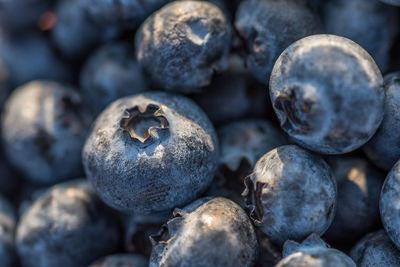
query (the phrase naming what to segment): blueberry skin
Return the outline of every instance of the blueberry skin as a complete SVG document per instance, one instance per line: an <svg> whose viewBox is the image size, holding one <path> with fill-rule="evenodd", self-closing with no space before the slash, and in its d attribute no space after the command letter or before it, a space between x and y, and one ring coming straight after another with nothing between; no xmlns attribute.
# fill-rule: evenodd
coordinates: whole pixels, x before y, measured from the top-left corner
<svg viewBox="0 0 400 267"><path fill-rule="evenodd" d="M186 204L202 194L211 182L218 163L218 141L214 128L202 110L193 102L185 97L168 93L158 92L149 92L119 99L111 104L98 117L87 140L83 150L83 164L88 178L94 186L100 197L109 205L121 211L134 211L140 213L148 213L159 212Z"/></svg>
<svg viewBox="0 0 400 267"><path fill-rule="evenodd" d="M82 97L71 87L51 81L34 81L16 89L6 103L2 118L2 141L5 154L10 163L29 180L35 183L52 184L66 179L75 177L82 173L81 162L81 151L93 117L92 113L83 102Z"/></svg>
<svg viewBox="0 0 400 267"><path fill-rule="evenodd" d="M117 254L109 256L108 256L95 262L88 266L91 267L147 267L148 265L148 261L144 256L132 254Z"/></svg>
<svg viewBox="0 0 400 267"><path fill-rule="evenodd" d="M14 88L30 81L37 79L47 79L59 81L72 81L72 72L68 65L58 58L48 39L44 36L36 34L26 34L15 36L7 36L1 33L0 34L0 59L8 71L10 86Z"/></svg>
<svg viewBox="0 0 400 267"><path fill-rule="evenodd" d="M135 43L137 59L139 63L149 75L154 83L164 89L189 93L199 91L199 88L210 84L213 74L226 69L226 61L230 49L231 29L230 25L223 13L216 5L203 1L175 1L165 6L146 19L136 34Z"/></svg>
<svg viewBox="0 0 400 267"><path fill-rule="evenodd" d="M275 267L296 267L300 266L315 267L335 267L339 266L344 267L356 267L356 265L351 258L342 252L338 250L329 247L317 234L312 234L300 244L294 241L290 240L286 241L283 248L283 254L284 258Z"/></svg>
<svg viewBox="0 0 400 267"><path fill-rule="evenodd" d="M3 267L12 267L15 262L14 239L15 239L14 234L17 218L13 207L11 203L10 203L4 198L0 194L0 257L1 261L0 265Z"/></svg>
<svg viewBox="0 0 400 267"><path fill-rule="evenodd" d="M400 72L392 73L385 76L384 82L386 94L384 109L384 115L382 123L376 133L367 144L364 145L363 149L368 158L377 166L385 170L389 171L400 158L400 149L397 144L400 137L400 124L398 121L398 117L400 113Z"/></svg>
<svg viewBox="0 0 400 267"><path fill-rule="evenodd" d="M379 0L382 2L386 4L397 6L400 6L400 1L398 0Z"/></svg>
<svg viewBox="0 0 400 267"><path fill-rule="evenodd" d="M175 209L174 214L174 218L168 221L157 236L152 236L153 247L149 267L162 266L232 266L253 266L257 256L258 246L255 232L250 220L242 209L237 204L227 199L218 197L216 198L207 198L199 199L182 209Z"/></svg>
<svg viewBox="0 0 400 267"><path fill-rule="evenodd" d="M90 185L85 179L71 181L52 187L37 200L30 207L20 220L17 230L16 245L22 267L34 266L39 267L55 266L66 267L71 266L78 267L87 265L99 258L114 252L118 247L120 239L120 231L119 227L114 219L115 217L96 196Z"/></svg>
<svg viewBox="0 0 400 267"><path fill-rule="evenodd" d="M85 9L82 5L82 0L62 0L57 3L55 10L57 17L57 23L51 31L51 40L62 54L70 58L70 59L79 60L86 57L92 49L96 47L99 43L107 41L116 37L119 32L116 27L108 26L101 27L93 22L89 17Z"/></svg>
<svg viewBox="0 0 400 267"><path fill-rule="evenodd" d="M246 62L250 73L260 82L264 84L268 84L268 80L276 59L285 48L295 41L306 36L319 32L320 23L318 17L303 5L290 0L284 0L280 1L272 0L247 0L240 3L236 14L235 23L235 27L244 44L246 51Z"/></svg>
<svg viewBox="0 0 400 267"><path fill-rule="evenodd" d="M335 214L337 193L336 184L328 165L322 158L294 145L287 145L271 150L258 160L251 175L245 179L246 189L243 193L247 201L251 213L251 217L257 226L276 244L281 245L288 239L301 240L312 233L323 234L331 224Z"/></svg>
<svg viewBox="0 0 400 267"><path fill-rule="evenodd" d="M199 93L191 95L191 98L203 108L213 123L218 125L235 120L251 117L255 117L264 118L273 113L272 108L269 103L269 95L264 84L257 83L251 76L245 66L242 58L235 54L231 54L228 58L228 68L225 72L215 76L211 84Z"/></svg>
<svg viewBox="0 0 400 267"><path fill-rule="evenodd" d="M366 160L360 157L344 156L339 157L332 157L327 160L331 167L334 178L335 177L338 187L338 198L336 214L332 223L324 236L329 242L333 243L348 244L356 242L360 238L367 233L374 230L379 221L379 197L385 175L375 168Z"/></svg>
<svg viewBox="0 0 400 267"><path fill-rule="evenodd" d="M138 0L131 0L127 1L121 0L112 1L108 0L104 0L100 1L96 0L84 0L80 2L92 20L101 25L108 25L113 24L121 28L133 29L137 27L149 16L154 12L170 1L171 0L148 0L144 1Z"/></svg>
<svg viewBox="0 0 400 267"><path fill-rule="evenodd" d="M95 110L99 112L103 110L107 105L121 97L142 92L149 88L148 82L145 76L136 61L134 53L129 45L125 43L119 42L104 45L92 54L83 67L80 76L80 82L83 94L87 99L91 99Z"/></svg>
<svg viewBox="0 0 400 267"><path fill-rule="evenodd" d="M283 129L299 144L313 151L326 154L343 154L359 148L371 138L381 123L383 116L385 96L382 75L372 58L360 46L348 39L332 35L314 35L302 39L294 43L283 52L275 64L270 81L270 95L273 106Z"/></svg>
<svg viewBox="0 0 400 267"><path fill-rule="evenodd" d="M397 14L394 9L377 1L372 0L332 0L325 6L324 10L325 32L348 38L352 40L361 46L372 56L382 72L385 72L388 68L390 57L390 50L399 29L398 25L398 19Z"/></svg>
<svg viewBox="0 0 400 267"><path fill-rule="evenodd" d="M385 181L381 192L379 205L380 213L381 220L385 230L389 237L399 250L400 248L400 214L399 210L400 208L398 204L399 200L400 184L400 162L398 161L391 170L387 176Z"/></svg>

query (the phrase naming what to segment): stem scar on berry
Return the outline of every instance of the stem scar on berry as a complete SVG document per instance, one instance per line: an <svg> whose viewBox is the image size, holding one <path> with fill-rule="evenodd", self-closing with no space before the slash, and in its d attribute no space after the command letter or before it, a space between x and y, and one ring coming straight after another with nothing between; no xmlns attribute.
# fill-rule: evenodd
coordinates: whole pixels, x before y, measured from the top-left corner
<svg viewBox="0 0 400 267"><path fill-rule="evenodd" d="M123 131L128 133L131 139L137 141L138 144L146 147L152 144L157 140L161 141L166 138L166 136L169 132L169 124L162 110L159 106L153 104L149 104L144 112L141 111L138 106L125 110L125 113L120 122L120 126Z"/></svg>

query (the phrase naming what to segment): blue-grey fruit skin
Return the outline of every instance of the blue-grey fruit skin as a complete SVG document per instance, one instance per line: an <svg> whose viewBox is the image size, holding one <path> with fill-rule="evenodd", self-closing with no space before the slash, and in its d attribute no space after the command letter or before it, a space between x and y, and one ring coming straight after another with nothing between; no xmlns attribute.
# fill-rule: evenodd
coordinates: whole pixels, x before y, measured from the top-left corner
<svg viewBox="0 0 400 267"><path fill-rule="evenodd" d="M215 72L225 70L227 66L227 57L230 49L231 29L229 22L223 13L217 6L205 1L175 1L165 6L146 19L136 34L135 43L137 60L151 78L153 82L161 88L188 93L199 91L201 87L209 85Z"/></svg>
<svg viewBox="0 0 400 267"><path fill-rule="evenodd" d="M47 184L53 184L82 174L81 161L81 151L94 115L83 101L82 97L72 87L55 82L42 80L31 82L16 89L6 102L1 122L3 147L7 158L11 164L29 180L36 183Z"/></svg>
<svg viewBox="0 0 400 267"><path fill-rule="evenodd" d="M8 71L10 81L10 85L14 88L30 81L37 79L48 79L60 81L71 81L72 77L72 72L68 65L58 57L49 40L44 36L37 34L31 34L27 33L22 35L15 36L11 36L0 33L0 59Z"/></svg>
<svg viewBox="0 0 400 267"><path fill-rule="evenodd" d="M215 198L207 198L199 199L182 209L175 209L174 214L174 218L168 221L157 236L152 236L153 247L149 267L164 266L172 266L176 267L191 266L195 267L199 266L253 266L257 257L258 247L256 236L252 223L242 208L233 202L224 198L219 197Z"/></svg>
<svg viewBox="0 0 400 267"><path fill-rule="evenodd" d="M319 32L320 22L317 16L310 11L307 7L292 0L284 0L280 1L272 0L247 0L241 2L236 13L235 22L235 27L239 35L242 39L246 50L246 63L250 73L260 82L264 84L268 84L269 77L276 60L286 47L299 39Z"/></svg>
<svg viewBox="0 0 400 267"><path fill-rule="evenodd" d="M372 267L376 266L395 267L400 266L400 252L391 241L383 229L378 231L373 233L369 233L364 237L354 246L350 252L350 256L354 261L358 267Z"/></svg>
<svg viewBox="0 0 400 267"><path fill-rule="evenodd" d="M108 256L96 261L96 262L92 263L89 267L146 267L148 266L148 262L147 258L141 255L133 254L117 254L109 256Z"/></svg>
<svg viewBox="0 0 400 267"><path fill-rule="evenodd" d="M360 157L344 156L338 157L329 157L328 162L331 167L333 175L336 180L338 188L338 199L336 213L334 220L324 236L330 242L336 244L347 244L354 243L367 233L375 229L379 221L379 197L385 176L371 164L366 160Z"/></svg>
<svg viewBox="0 0 400 267"><path fill-rule="evenodd" d="M376 133L367 144L364 145L363 149L368 158L377 166L384 170L389 171L400 158L400 148L397 143L400 139L400 123L398 119L400 115L400 72L397 72L386 75L384 80L386 95L383 120L379 128Z"/></svg>
<svg viewBox="0 0 400 267"><path fill-rule="evenodd" d="M104 45L91 55L81 70L80 81L82 92L86 99L91 100L92 105L96 111L100 112L110 103L122 97L142 92L149 88L147 79L137 63L135 57L132 47L126 43L120 42Z"/></svg>
<svg viewBox="0 0 400 267"><path fill-rule="evenodd" d="M316 234L312 234L300 244L294 241L290 240L286 241L283 248L283 258L275 267L297 267L301 266L314 267L356 267L356 265L352 259L341 251L331 248Z"/></svg>
<svg viewBox="0 0 400 267"><path fill-rule="evenodd" d="M385 72L389 66L390 52L396 36L399 29L398 24L398 19L396 10L375 0L331 0L324 8L324 12L325 32L348 38L352 40L361 46L372 56L382 72Z"/></svg>
<svg viewBox="0 0 400 267"><path fill-rule="evenodd" d="M113 1L105 0L97 1L99 0L81 0L80 3L84 8L90 19L100 25L114 25L119 27L122 29L134 29L140 25L147 17L167 3L172 1L170 0L148 0L144 1L138 0L131 0L127 1L123 0L117 0Z"/></svg>
<svg viewBox="0 0 400 267"><path fill-rule="evenodd" d="M283 52L275 64L270 81L270 95L273 106L282 127L297 143L306 148L323 154L343 154L359 148L371 138L378 128L383 118L385 95L382 76L375 62L364 49L349 39L333 35L314 35L302 39L294 43Z"/></svg>
<svg viewBox="0 0 400 267"><path fill-rule="evenodd" d="M94 186L100 197L109 205L121 211L134 211L140 213L148 213L159 212L179 206L185 205L203 193L211 182L217 166L219 150L217 136L211 123L202 110L188 98L170 93L158 92L149 92L119 99L107 107L96 120L83 150L83 164L88 178Z"/></svg>
<svg viewBox="0 0 400 267"><path fill-rule="evenodd" d="M400 1L398 0L379 0L382 2L386 4L397 6L400 6Z"/></svg>
<svg viewBox="0 0 400 267"><path fill-rule="evenodd" d="M18 253L22 267L50 267L54 266L67 267L84 267L101 257L111 254L118 248L120 240L120 230L114 216L97 197L87 180L80 179L53 186L37 200L30 207L20 220L17 230L16 243Z"/></svg>
<svg viewBox="0 0 400 267"><path fill-rule="evenodd" d="M246 189L243 193L251 213L252 218L256 226L260 228L274 243L281 245L287 240L301 240L313 233L322 234L328 229L335 215L337 192L336 184L329 166L322 158L294 145L286 145L272 150L259 159L254 168L253 173L245 180Z"/></svg>
<svg viewBox="0 0 400 267"><path fill-rule="evenodd" d="M92 49L99 43L115 38L119 31L114 27L108 25L103 27L96 24L90 19L84 7L83 9L82 0L62 0L57 3L55 10L57 21L54 27L51 31L51 39L61 53L71 59L79 60L87 56Z"/></svg>
<svg viewBox="0 0 400 267"><path fill-rule="evenodd" d="M389 237L399 250L400 248L400 188L400 161L398 161L391 170L387 176L385 181L381 192L379 205L381 220L384 227Z"/></svg>
<svg viewBox="0 0 400 267"><path fill-rule="evenodd" d="M256 234L259 246L259 256L255 266L258 267L268 267L275 266L282 258L282 249L278 246L272 243L270 239L258 228L256 228Z"/></svg>
<svg viewBox="0 0 400 267"><path fill-rule="evenodd" d="M11 203L10 203L4 198L0 194L0 257L1 261L0 262L0 266L5 267L10 267L14 266L16 257L15 258L14 239L15 231L17 219L14 209Z"/></svg>
<svg viewBox="0 0 400 267"><path fill-rule="evenodd" d="M228 58L228 69L224 72L214 77L211 84L203 89L202 92L191 95L191 98L202 107L212 122L217 125L240 119L257 117L258 118L264 118L273 113L272 108L269 102L269 95L267 90L265 90L265 85L257 82L249 73L245 67L243 59L238 54L231 54Z"/></svg>
<svg viewBox="0 0 400 267"><path fill-rule="evenodd" d="M12 0L1 0L0 5L0 28L8 32L15 34L25 34L29 30L34 29L37 25L40 18L45 12L50 10L54 1L48 0L20 0L16 1Z"/></svg>

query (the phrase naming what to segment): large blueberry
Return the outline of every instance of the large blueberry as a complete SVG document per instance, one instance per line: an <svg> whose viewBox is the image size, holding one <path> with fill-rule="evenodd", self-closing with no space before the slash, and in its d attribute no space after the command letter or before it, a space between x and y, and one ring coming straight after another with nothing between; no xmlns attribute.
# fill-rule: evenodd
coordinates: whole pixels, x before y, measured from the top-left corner
<svg viewBox="0 0 400 267"><path fill-rule="evenodd" d="M275 64L270 81L270 95L273 106L283 129L299 144L311 150L328 154L341 154L357 149L369 140L377 130L382 120L383 116L385 95L382 76L374 61L365 50L351 40L342 37L331 35L314 35L302 39L289 46L281 55Z"/></svg>
<svg viewBox="0 0 400 267"><path fill-rule="evenodd" d="M151 237L154 245L150 260L149 267L164 266L164 267L171 266L178 267L191 266L195 267L206 266L253 266L257 256L258 250L258 246L255 232L250 220L242 208L233 202L227 199L218 197L212 199L208 198L200 199L181 209L174 210L174 218L168 221L158 235Z"/></svg>
<svg viewBox="0 0 400 267"><path fill-rule="evenodd" d="M396 72L385 76L385 83L386 95L383 120L378 130L368 143L363 147L364 151L370 160L379 167L385 170L390 170L400 157L400 147L398 143L400 139L400 124L399 120L400 112L400 72Z"/></svg>
<svg viewBox="0 0 400 267"><path fill-rule="evenodd" d="M205 1L176 1L163 7L148 18L137 32L135 41L137 60L158 86L167 90L174 90L186 93L197 91L199 87L209 86L214 73L226 68L226 60L230 49L231 31L230 25L223 13L217 6Z"/></svg>
<svg viewBox="0 0 400 267"><path fill-rule="evenodd" d="M149 92L117 100L99 115L87 140L83 152L83 162L87 176L96 189L101 198L109 205L120 210L140 212L144 213L162 211L186 204L203 193L212 180L218 161L218 142L214 128L204 113L194 102L182 96L159 92Z"/></svg>
<svg viewBox="0 0 400 267"><path fill-rule="evenodd" d="M281 245L288 239L301 240L312 233L323 234L331 224L335 214L337 193L336 184L328 165L322 158L294 145L286 145L272 150L259 159L255 166L252 174L246 180L246 189L243 194L246 198L251 212L251 216L257 226L274 242Z"/></svg>
<svg viewBox="0 0 400 267"><path fill-rule="evenodd" d="M16 226L16 222L17 218L13 207L11 203L10 203L4 198L0 194L0 266L5 267L10 267L14 266L16 257L15 258L14 243L14 233Z"/></svg>
<svg viewBox="0 0 400 267"><path fill-rule="evenodd" d="M33 182L47 184L52 184L81 174L81 151L93 117L92 113L85 104L82 98L73 88L59 83L48 81L34 81L16 89L7 101L2 118L2 139L5 153L10 163L18 169L25 177Z"/></svg>
<svg viewBox="0 0 400 267"><path fill-rule="evenodd" d="M139 67L136 61L133 49L128 44L120 42L121 43L113 43L105 45L93 53L82 68L80 78L80 82L82 90L82 94L89 100L91 100L92 106L99 112L103 110L107 105L119 98L144 91L149 87L147 80L145 76Z"/></svg>
<svg viewBox="0 0 400 267"><path fill-rule="evenodd" d="M87 180L74 180L52 187L37 200L36 200L20 220L17 231L16 244L22 267L50 267L54 266L65 267L84 267L100 257L113 253L118 247L120 239L120 230L115 220L115 215L111 214L95 194Z"/></svg>
<svg viewBox="0 0 400 267"><path fill-rule="evenodd" d="M338 200L336 212L334 219L325 236L330 242L343 245L349 244L356 241L364 235L374 229L379 220L379 197L385 175L375 168L366 160L362 158L349 156L345 157L332 157L327 161L330 165L338 186Z"/></svg>
<svg viewBox="0 0 400 267"><path fill-rule="evenodd" d="M331 0L324 8L324 13L325 29L326 33L342 36L352 40L361 46L372 56L383 73L389 68L389 53L399 29L396 10L377 1L373 0Z"/></svg>
<svg viewBox="0 0 400 267"><path fill-rule="evenodd" d="M235 27L239 35L243 41L246 49L246 62L251 74L258 79L261 83L268 84L268 80L274 64L281 52L288 46L295 41L306 36L317 33L319 28L319 20L307 7L292 0L283 0L279 1L273 0L246 0L241 2L236 14L235 23Z"/></svg>
<svg viewBox="0 0 400 267"><path fill-rule="evenodd" d="M359 267L371 267L376 266L395 267L400 266L400 252L391 241L383 229L373 233L368 234L358 242L350 252L350 256L355 262Z"/></svg>
<svg viewBox="0 0 400 267"><path fill-rule="evenodd" d="M321 239L316 234L312 234L300 244L294 241L289 240L285 242L283 249L283 258L275 267L297 267L301 266L314 267L356 267L356 265L351 258L342 252L338 250L331 248Z"/></svg>

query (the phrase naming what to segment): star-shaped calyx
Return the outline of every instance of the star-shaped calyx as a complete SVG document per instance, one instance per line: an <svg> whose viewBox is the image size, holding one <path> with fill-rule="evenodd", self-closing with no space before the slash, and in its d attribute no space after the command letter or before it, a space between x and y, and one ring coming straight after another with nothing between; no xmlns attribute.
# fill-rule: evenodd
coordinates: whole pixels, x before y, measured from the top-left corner
<svg viewBox="0 0 400 267"><path fill-rule="evenodd" d="M125 113L120 122L120 126L123 131L128 133L131 139L137 141L138 145L145 146L152 144L157 140L161 141L166 135L169 131L169 124L160 107L154 104L150 104L146 107L145 111L141 111L138 106L125 110Z"/></svg>

